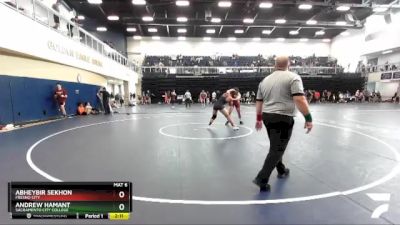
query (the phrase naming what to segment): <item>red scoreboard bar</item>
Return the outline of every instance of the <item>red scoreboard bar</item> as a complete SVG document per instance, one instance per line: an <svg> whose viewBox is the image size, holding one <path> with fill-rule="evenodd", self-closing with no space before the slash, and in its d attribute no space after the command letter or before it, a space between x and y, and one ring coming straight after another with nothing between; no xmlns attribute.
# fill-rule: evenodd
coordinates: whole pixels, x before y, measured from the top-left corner
<svg viewBox="0 0 400 225"><path fill-rule="evenodd" d="M128 220L132 211L132 182L8 182L8 200L9 198L8 210L12 219L99 219L122 220Z"/></svg>

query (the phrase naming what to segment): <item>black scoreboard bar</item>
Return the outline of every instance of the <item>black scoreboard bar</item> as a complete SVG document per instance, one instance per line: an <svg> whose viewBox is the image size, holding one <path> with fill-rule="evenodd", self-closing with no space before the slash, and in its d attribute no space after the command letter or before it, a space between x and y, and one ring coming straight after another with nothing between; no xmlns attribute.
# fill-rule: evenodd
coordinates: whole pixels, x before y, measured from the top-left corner
<svg viewBox="0 0 400 225"><path fill-rule="evenodd" d="M132 182L10 182L8 185L8 210L12 219L98 219L125 220L129 219L132 209Z"/></svg>

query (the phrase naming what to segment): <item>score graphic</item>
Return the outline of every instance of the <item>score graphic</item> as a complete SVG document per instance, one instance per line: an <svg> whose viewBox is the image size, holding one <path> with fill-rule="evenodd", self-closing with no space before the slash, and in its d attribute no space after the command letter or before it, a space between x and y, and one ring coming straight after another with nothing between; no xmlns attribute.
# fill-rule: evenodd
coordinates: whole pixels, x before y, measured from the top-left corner
<svg viewBox="0 0 400 225"><path fill-rule="evenodd" d="M125 220L129 219L132 208L132 184L129 182L68 182L56 183L42 182L38 183L34 182L10 182L8 185L8 192L9 200L8 209L12 219L98 219Z"/></svg>

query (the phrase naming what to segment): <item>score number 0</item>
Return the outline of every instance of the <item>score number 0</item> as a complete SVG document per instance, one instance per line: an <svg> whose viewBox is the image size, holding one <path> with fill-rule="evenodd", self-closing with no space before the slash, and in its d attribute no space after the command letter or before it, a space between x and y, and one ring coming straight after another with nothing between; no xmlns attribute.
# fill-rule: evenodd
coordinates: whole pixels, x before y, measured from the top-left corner
<svg viewBox="0 0 400 225"><path fill-rule="evenodd" d="M125 196L125 192L124 191L120 191L119 194L118 194L121 199L123 199ZM122 211L125 209L125 206L122 202L119 206L119 210Z"/></svg>

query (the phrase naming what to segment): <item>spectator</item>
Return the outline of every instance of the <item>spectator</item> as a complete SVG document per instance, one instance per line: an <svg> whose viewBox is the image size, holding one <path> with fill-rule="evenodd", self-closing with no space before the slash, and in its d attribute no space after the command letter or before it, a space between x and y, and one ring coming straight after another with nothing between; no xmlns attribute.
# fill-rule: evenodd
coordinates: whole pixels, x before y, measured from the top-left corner
<svg viewBox="0 0 400 225"><path fill-rule="evenodd" d="M355 93L354 98L355 96L355 101L358 102L360 97L360 92L358 89Z"/></svg>
<svg viewBox="0 0 400 225"><path fill-rule="evenodd" d="M190 92L191 91L187 90L184 95L185 102L185 106L186 108L190 108L191 106L192 101L192 97Z"/></svg>
<svg viewBox="0 0 400 225"><path fill-rule="evenodd" d="M75 27L79 26L79 21L78 16L74 16L76 17L71 18L71 22L67 24L68 34L71 37L73 37L73 29L75 25Z"/></svg>
<svg viewBox="0 0 400 225"><path fill-rule="evenodd" d="M211 101L213 105L215 103L217 96L217 94L214 90L211 95Z"/></svg>
<svg viewBox="0 0 400 225"><path fill-rule="evenodd" d="M76 114L79 115L87 115L85 108L83 104L84 103L79 103L78 105Z"/></svg>
<svg viewBox="0 0 400 225"><path fill-rule="evenodd" d="M111 114L110 100L110 96L111 96L109 92L107 91L105 87L103 87L100 91L102 98L103 106L105 114L107 115Z"/></svg>
<svg viewBox="0 0 400 225"><path fill-rule="evenodd" d="M67 92L64 88L63 89L60 83L57 83L56 88L54 95L55 98L57 102L59 107L59 111L61 111L63 116L66 117L67 115L65 105L66 107L66 101L68 97Z"/></svg>
<svg viewBox="0 0 400 225"><path fill-rule="evenodd" d="M208 91L207 90L206 95L207 93L206 104L210 104L210 92Z"/></svg>
<svg viewBox="0 0 400 225"><path fill-rule="evenodd" d="M60 19L58 15L54 14L53 16L54 22L55 23L53 27L54 29L58 29L60 24ZM52 5L52 9L58 13L60 12L59 8L61 3L61 0L56 0L56 2Z"/></svg>
<svg viewBox="0 0 400 225"><path fill-rule="evenodd" d="M399 97L397 92L396 91L394 95L391 99L391 101L394 103L399 103Z"/></svg>
<svg viewBox="0 0 400 225"><path fill-rule="evenodd" d="M173 89L171 93L171 98L172 108L175 108L174 105L176 101L177 97L177 95L174 89Z"/></svg>
<svg viewBox="0 0 400 225"><path fill-rule="evenodd" d="M85 105L85 111L87 115L88 115L92 114L93 109L90 103L91 102L86 102Z"/></svg>
<svg viewBox="0 0 400 225"><path fill-rule="evenodd" d="M321 98L320 93L319 91L315 91L314 94L314 98L316 103L319 103L320 101L320 96Z"/></svg>

